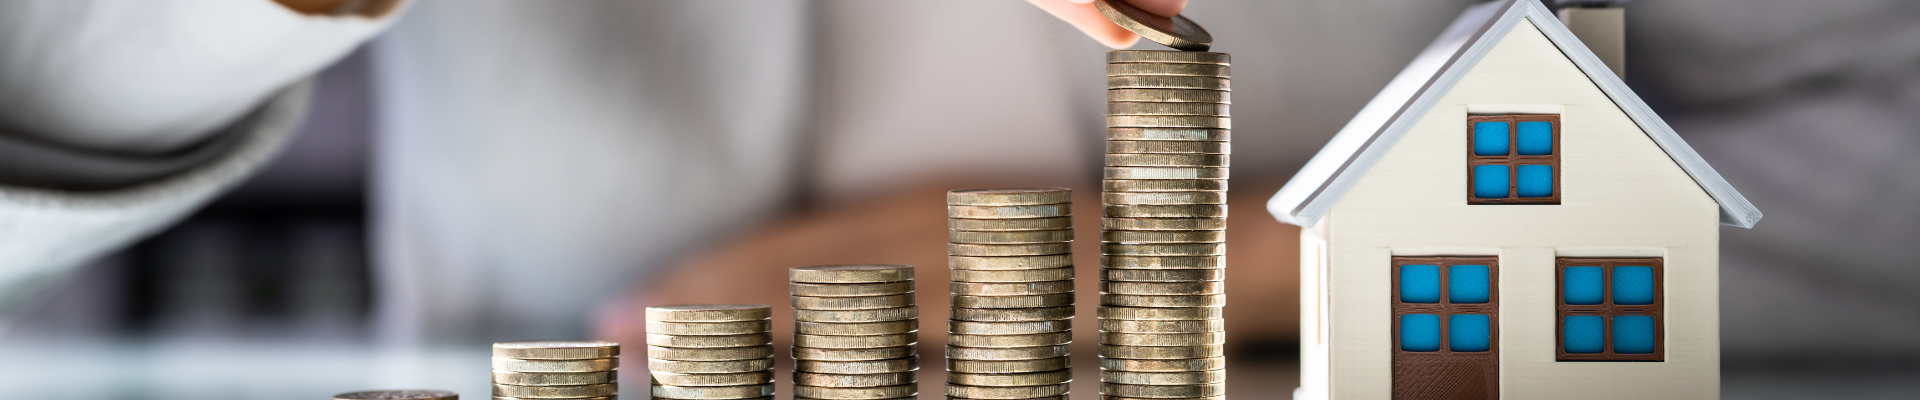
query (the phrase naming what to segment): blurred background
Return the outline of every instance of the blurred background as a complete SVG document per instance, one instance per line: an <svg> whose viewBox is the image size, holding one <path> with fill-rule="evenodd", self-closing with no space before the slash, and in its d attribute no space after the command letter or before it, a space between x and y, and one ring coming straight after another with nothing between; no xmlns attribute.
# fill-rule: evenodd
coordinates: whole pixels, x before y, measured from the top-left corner
<svg viewBox="0 0 1920 400"><path fill-rule="evenodd" d="M1022 1L895 3L891 1L802 1L800 119L805 132L791 143L790 173L751 192L775 205L673 239L625 281L587 292L596 305L527 331L499 327L516 321L493 321L441 331L398 333L379 329L385 284L374 252L381 191L397 179L381 175L396 100L387 63L432 46L447 21L493 5L421 1L386 34L320 73L311 114L288 151L253 179L167 231L97 261L34 301L29 312L0 335L0 382L12 396L108 399L296 399L387 386L439 387L481 397L486 383L486 343L495 340L633 335L634 306L656 301L705 301L750 297L784 308L784 267L871 259L922 266L922 296L944 275L939 192L974 187L1039 185L1079 187L1080 205L1095 205L1101 134L1102 47ZM1920 2L1893 0L1639 0L1627 5L1627 83L1767 217L1753 230L1722 227L1723 394L1727 399L1920 398L1920 172L1920 62ZM1298 376L1294 228L1273 221L1259 205L1471 1L1324 0L1196 1L1184 13L1207 27L1234 58L1234 159L1230 324L1230 389L1235 397L1286 398ZM1096 249L1077 247L1082 270L1097 266ZM923 321L945 319L942 307L923 307ZM894 103L916 104L944 112L922 115ZM1098 387L1081 378L1074 391L1090 397ZM714 295L716 281L747 290ZM897 36L906 25L945 24ZM1081 208L1082 231L1098 213ZM609 242L653 240L650 236L614 237ZM1004 57L1026 67L995 67ZM923 336L924 353L941 343ZM946 304L925 295L923 305Z"/></svg>

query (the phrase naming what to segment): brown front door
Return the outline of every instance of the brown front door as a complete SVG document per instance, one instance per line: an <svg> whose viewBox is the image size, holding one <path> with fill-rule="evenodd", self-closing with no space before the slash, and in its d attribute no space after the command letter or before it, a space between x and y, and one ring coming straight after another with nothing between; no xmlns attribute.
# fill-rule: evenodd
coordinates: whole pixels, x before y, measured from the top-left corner
<svg viewBox="0 0 1920 400"><path fill-rule="evenodd" d="M1394 399L1498 399L1498 318L1497 259L1492 257L1394 257L1392 261L1392 379Z"/></svg>

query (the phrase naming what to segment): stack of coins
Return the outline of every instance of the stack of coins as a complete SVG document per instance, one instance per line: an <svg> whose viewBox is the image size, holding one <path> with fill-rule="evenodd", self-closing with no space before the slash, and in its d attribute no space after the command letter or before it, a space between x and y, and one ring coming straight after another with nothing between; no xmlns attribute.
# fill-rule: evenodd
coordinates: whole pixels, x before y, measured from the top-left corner
<svg viewBox="0 0 1920 400"><path fill-rule="evenodd" d="M492 397L504 400L528 398L553 399L611 399L617 395L616 368L618 364L619 343L598 341L517 341L495 343L492 347Z"/></svg>
<svg viewBox="0 0 1920 400"><path fill-rule="evenodd" d="M797 267L789 269L791 299L795 315L796 331L792 355L795 360L794 395L796 399L887 399L910 398L919 395L916 374L920 363L914 348L917 343L918 313L914 300L913 267L896 265L836 265Z"/></svg>
<svg viewBox="0 0 1920 400"><path fill-rule="evenodd" d="M1224 395L1223 321L1224 287L1223 277L1229 128L1229 55L1197 51L1112 51L1108 53L1108 136L1103 200L1101 325L1102 391L1109 398L1198 398Z"/></svg>
<svg viewBox="0 0 1920 400"><path fill-rule="evenodd" d="M648 363L651 376L651 396L656 399L771 399L775 392L773 381L773 349L771 345L771 307L764 305L736 304L691 304L647 307Z"/></svg>
<svg viewBox="0 0 1920 400"><path fill-rule="evenodd" d="M1067 188L952 191L947 194L950 232L949 263L951 276L952 317L946 350L948 374L947 396L951 399L1020 399L1065 398L1072 375L1068 362L1073 304L1071 193Z"/></svg>

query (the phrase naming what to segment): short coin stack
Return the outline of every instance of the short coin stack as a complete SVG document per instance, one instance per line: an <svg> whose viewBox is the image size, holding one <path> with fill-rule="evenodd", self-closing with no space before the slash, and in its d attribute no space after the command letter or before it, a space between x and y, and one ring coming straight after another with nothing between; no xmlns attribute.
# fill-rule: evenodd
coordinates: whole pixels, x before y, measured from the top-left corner
<svg viewBox="0 0 1920 400"><path fill-rule="evenodd" d="M1229 62L1227 54L1195 51L1112 51L1108 53L1108 136L1103 200L1101 325L1102 393L1109 399L1146 398L1204 398L1224 395L1223 321L1224 289L1223 275L1230 118L1228 114Z"/></svg>
<svg viewBox="0 0 1920 400"><path fill-rule="evenodd" d="M648 363L651 376L651 398L659 399L771 399L775 392L773 381L774 358L771 343L771 307L764 305L734 304L690 304L647 307Z"/></svg>
<svg viewBox="0 0 1920 400"><path fill-rule="evenodd" d="M916 373L920 363L914 348L917 343L918 315L914 300L913 267L896 265L836 265L796 267L789 270L791 299L795 315L796 331L792 355L796 361L794 376L796 399L887 399L910 398L918 395Z"/></svg>
<svg viewBox="0 0 1920 400"><path fill-rule="evenodd" d="M526 398L555 399L612 399L618 392L616 370L618 365L619 343L597 341L515 341L494 343L492 347L492 395L494 399L508 400Z"/></svg>
<svg viewBox="0 0 1920 400"><path fill-rule="evenodd" d="M949 256L952 298L952 318L946 351L948 374L947 396L951 399L1060 399L1067 395L1071 374L1068 361L1073 303L1071 192L1066 188L951 191L947 194L950 232Z"/></svg>

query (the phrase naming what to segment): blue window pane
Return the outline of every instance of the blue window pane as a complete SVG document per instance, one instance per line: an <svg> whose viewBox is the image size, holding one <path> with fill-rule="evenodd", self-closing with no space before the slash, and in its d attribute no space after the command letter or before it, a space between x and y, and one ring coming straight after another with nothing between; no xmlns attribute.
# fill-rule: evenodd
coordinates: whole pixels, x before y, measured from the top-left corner
<svg viewBox="0 0 1920 400"><path fill-rule="evenodd" d="M1654 297L1654 279L1653 268L1646 266L1621 266L1613 268L1613 303L1619 305L1647 305L1652 304Z"/></svg>
<svg viewBox="0 0 1920 400"><path fill-rule="evenodd" d="M1563 347L1567 353L1582 354L1600 353L1603 349L1604 331L1603 320L1601 316L1569 316L1564 318L1563 335L1564 340Z"/></svg>
<svg viewBox="0 0 1920 400"><path fill-rule="evenodd" d="M1518 123L1516 150L1519 155L1550 155L1552 151L1552 127L1551 122L1541 121L1527 121Z"/></svg>
<svg viewBox="0 0 1920 400"><path fill-rule="evenodd" d="M1474 177L1473 188L1475 198L1507 198L1510 184L1508 166L1502 165L1479 165L1473 167Z"/></svg>
<svg viewBox="0 0 1920 400"><path fill-rule="evenodd" d="M1575 305L1591 305L1600 304L1602 300L1604 278L1600 267L1588 266L1566 267L1564 274L1563 290L1566 304Z"/></svg>
<svg viewBox="0 0 1920 400"><path fill-rule="evenodd" d="M1490 344L1490 323L1488 315L1478 314L1460 314L1449 316L1449 350L1457 352L1473 352L1488 351Z"/></svg>
<svg viewBox="0 0 1920 400"><path fill-rule="evenodd" d="M1509 154L1509 127L1508 122L1479 122L1474 124L1473 142L1474 154L1484 156L1501 156Z"/></svg>
<svg viewBox="0 0 1920 400"><path fill-rule="evenodd" d="M1517 166L1517 193L1519 197L1551 197L1553 193L1553 173L1552 166L1546 165L1531 164Z"/></svg>
<svg viewBox="0 0 1920 400"><path fill-rule="evenodd" d="M1487 303L1489 299L1489 288L1490 280L1488 267L1484 265L1458 265L1449 267L1448 286L1448 298L1451 303Z"/></svg>
<svg viewBox="0 0 1920 400"><path fill-rule="evenodd" d="M1655 334L1654 317L1645 315L1621 315L1613 317L1613 340L1614 352L1618 354L1651 354L1654 350Z"/></svg>
<svg viewBox="0 0 1920 400"><path fill-rule="evenodd" d="M1403 351L1410 351L1427 352L1439 350L1440 337L1439 316L1434 314L1408 314L1401 316L1401 335L1400 346Z"/></svg>
<svg viewBox="0 0 1920 400"><path fill-rule="evenodd" d="M1438 266L1432 265L1402 265L1400 273L1400 296L1402 302L1411 303L1438 303L1440 290Z"/></svg>

